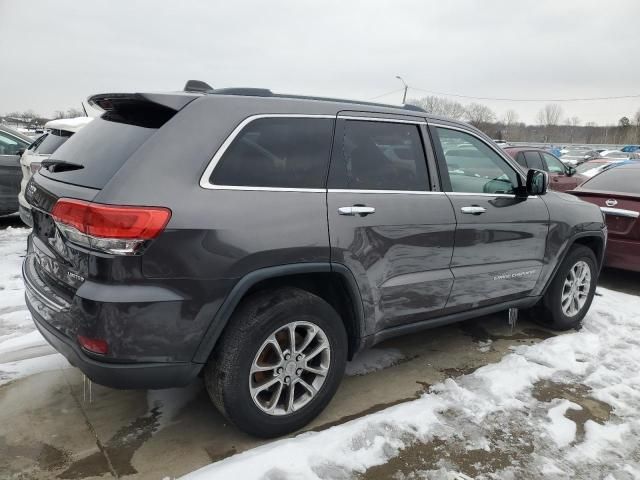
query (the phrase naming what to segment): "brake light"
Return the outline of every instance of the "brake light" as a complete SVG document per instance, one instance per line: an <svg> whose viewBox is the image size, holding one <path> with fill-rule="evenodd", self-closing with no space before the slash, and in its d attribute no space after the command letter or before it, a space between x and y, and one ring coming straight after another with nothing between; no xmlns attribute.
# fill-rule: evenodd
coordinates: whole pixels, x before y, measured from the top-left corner
<svg viewBox="0 0 640 480"><path fill-rule="evenodd" d="M113 254L130 255L138 253L144 243L155 238L163 231L171 216L171 212L168 208L160 207L106 205L74 199L63 198L58 200L52 211L53 218L62 233L71 241L98 250Z"/></svg>
<svg viewBox="0 0 640 480"><path fill-rule="evenodd" d="M81 335L77 335L77 340L81 347L91 352L104 355L108 353L108 344L105 340L101 339L95 339L87 337Z"/></svg>

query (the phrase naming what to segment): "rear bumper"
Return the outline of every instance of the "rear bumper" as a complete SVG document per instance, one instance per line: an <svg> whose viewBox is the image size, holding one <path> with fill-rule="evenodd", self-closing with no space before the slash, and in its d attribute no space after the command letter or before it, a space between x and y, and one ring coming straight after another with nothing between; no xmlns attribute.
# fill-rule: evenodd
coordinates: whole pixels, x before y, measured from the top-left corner
<svg viewBox="0 0 640 480"><path fill-rule="evenodd" d="M185 386L193 381L200 371L202 364L188 363L149 363L137 364L109 363L96 360L88 356L75 342L49 326L35 310L30 303L27 294L27 304L34 320L36 326L45 339L73 365L81 370L89 379L98 384L113 388L126 389L159 389Z"/></svg>
<svg viewBox="0 0 640 480"><path fill-rule="evenodd" d="M46 318L53 318L57 315L74 315L72 305L63 303L46 291L30 270L32 267L29 255L23 265L23 276L25 280L25 300L36 326L46 340L74 366L78 368L95 383L114 388L127 389L159 389L185 386L193 381L203 367L201 363L187 362L125 362L112 359L101 359L99 355L89 353L80 347L76 340L50 323Z"/></svg>

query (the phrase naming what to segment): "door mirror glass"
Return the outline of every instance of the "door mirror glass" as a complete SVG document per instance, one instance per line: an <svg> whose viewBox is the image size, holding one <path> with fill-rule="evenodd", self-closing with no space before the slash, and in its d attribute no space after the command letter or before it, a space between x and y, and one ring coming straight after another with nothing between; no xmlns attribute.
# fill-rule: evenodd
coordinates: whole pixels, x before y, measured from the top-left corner
<svg viewBox="0 0 640 480"><path fill-rule="evenodd" d="M530 169L527 174L526 189L528 195L542 195L546 193L548 186L548 175L545 171Z"/></svg>

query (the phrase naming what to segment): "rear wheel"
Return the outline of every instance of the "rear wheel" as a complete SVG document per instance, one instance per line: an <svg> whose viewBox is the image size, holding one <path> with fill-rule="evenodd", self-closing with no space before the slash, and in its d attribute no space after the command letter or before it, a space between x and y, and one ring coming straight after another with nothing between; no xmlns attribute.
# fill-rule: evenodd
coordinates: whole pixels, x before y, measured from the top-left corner
<svg viewBox="0 0 640 480"><path fill-rule="evenodd" d="M539 306L534 312L535 320L557 330L565 330L578 327L589 309L595 292L597 277L596 259L592 250L582 245L574 245L562 263Z"/></svg>
<svg viewBox="0 0 640 480"><path fill-rule="evenodd" d="M347 338L344 326L339 316L327 302L313 294L296 288L283 288L255 294L243 301L234 314L205 369L205 384L212 400L219 410L233 423L246 432L263 437L279 436L303 427L321 412L335 393L344 372L347 354Z"/></svg>

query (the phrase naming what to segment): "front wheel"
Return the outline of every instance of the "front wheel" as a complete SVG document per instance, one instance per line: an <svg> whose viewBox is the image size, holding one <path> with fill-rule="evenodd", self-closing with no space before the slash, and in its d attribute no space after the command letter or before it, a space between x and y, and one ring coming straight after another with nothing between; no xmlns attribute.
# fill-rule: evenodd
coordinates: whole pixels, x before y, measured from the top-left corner
<svg viewBox="0 0 640 480"><path fill-rule="evenodd" d="M320 413L334 395L344 372L347 354L347 337L341 318L327 302L309 292L294 288L283 288L258 293L246 299L235 312L212 357L205 368L205 384L213 402L228 419L242 430L261 437L273 437L289 433L303 427Z"/></svg>
<svg viewBox="0 0 640 480"><path fill-rule="evenodd" d="M575 245L571 249L558 270L554 279L542 300L540 307L535 313L537 320L557 330L566 330L578 327L589 309L595 292L597 277L596 257L590 248L580 245Z"/></svg>

